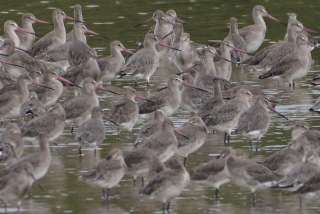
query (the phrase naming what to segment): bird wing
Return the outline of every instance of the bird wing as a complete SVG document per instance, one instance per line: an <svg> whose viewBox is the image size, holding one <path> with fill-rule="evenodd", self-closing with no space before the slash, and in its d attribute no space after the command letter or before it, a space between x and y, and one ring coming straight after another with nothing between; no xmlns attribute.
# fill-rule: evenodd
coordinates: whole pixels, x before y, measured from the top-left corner
<svg viewBox="0 0 320 214"><path fill-rule="evenodd" d="M166 170L159 174L155 177L142 189L142 193L147 195L151 195L152 193L156 191L164 185L164 183L168 180L167 178L171 175L170 170Z"/></svg>
<svg viewBox="0 0 320 214"><path fill-rule="evenodd" d="M111 116L110 119L114 122L118 124L119 124L130 121L132 117L136 114L137 110L137 108L135 104L131 101L125 100L125 101L118 104L113 107L115 108L112 108L110 116Z"/></svg>
<svg viewBox="0 0 320 214"><path fill-rule="evenodd" d="M277 180L277 177L272 171L260 164L253 163L246 167L246 173L251 177L260 182L268 182Z"/></svg>
<svg viewBox="0 0 320 214"><path fill-rule="evenodd" d="M49 49L49 47L53 45L57 40L56 38L51 36L52 34L52 32L50 32L33 44L32 49L31 47L30 53L32 56L36 56L41 54Z"/></svg>
<svg viewBox="0 0 320 214"><path fill-rule="evenodd" d="M60 61L67 60L68 56L68 53L70 44L68 43L63 43L65 44L61 44L61 45L47 51L38 56L37 55L37 59L42 59L51 62L55 62Z"/></svg>
<svg viewBox="0 0 320 214"><path fill-rule="evenodd" d="M139 114L147 114L155 111L165 106L166 102L165 98L163 97L166 97L166 93L168 93L168 91L167 90L163 90L153 95L146 100L138 104L139 106Z"/></svg>
<svg viewBox="0 0 320 214"><path fill-rule="evenodd" d="M148 68L148 67L153 65L155 61L154 57L154 53L152 50L143 48L145 49L142 49L137 52L128 59L128 61L124 67L126 68L123 70L127 70L127 69L133 73L133 75L138 74L136 73L142 72L149 69Z"/></svg>
<svg viewBox="0 0 320 214"><path fill-rule="evenodd" d="M298 59L290 57L291 55L289 56L284 58L280 63L276 64L267 72L259 76L259 79L263 79L274 76L278 76L287 73L285 72L290 72L290 70L299 68L300 66L301 68L301 63Z"/></svg>
<svg viewBox="0 0 320 214"><path fill-rule="evenodd" d="M214 125L225 123L233 120L235 116L239 113L239 110L237 105L233 105L232 103L226 103L216 110L218 111L212 112L204 118L204 121L207 125L212 126L216 126Z"/></svg>
<svg viewBox="0 0 320 214"><path fill-rule="evenodd" d="M63 106L65 110L66 114L66 118L68 119L72 118L76 118L80 116L82 114L87 111L88 107L89 109L91 105L91 103L87 102L86 101L83 97L75 97L74 99L68 100L63 103Z"/></svg>

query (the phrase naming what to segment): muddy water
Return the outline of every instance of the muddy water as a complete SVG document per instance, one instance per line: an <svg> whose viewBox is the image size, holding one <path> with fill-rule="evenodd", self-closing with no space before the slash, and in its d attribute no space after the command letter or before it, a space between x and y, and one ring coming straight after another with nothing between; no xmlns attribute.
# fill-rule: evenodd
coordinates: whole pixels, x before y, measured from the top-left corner
<svg viewBox="0 0 320 214"><path fill-rule="evenodd" d="M100 190L89 186L79 181L78 177L81 171L89 169L113 147L130 149L138 131L147 119L141 119L132 133L120 133L111 125L107 124L107 137L102 147L95 156L92 151L85 151L84 157L79 158L77 151L77 145L68 128L52 148L53 160L49 173L41 182L41 186L34 185L31 197L23 202L22 211L26 213L61 213L90 214L110 213L114 214L133 213L137 214L148 213L160 213L160 203L138 195L139 186L133 186L131 178L126 178L121 182L119 187L113 189L110 204L103 204L100 199ZM107 37L120 40L128 47L135 47L136 42L141 40L148 27L133 28L133 26L151 16L152 10L173 8L187 20L186 31L191 33L193 40L203 43L209 39L221 39L227 33L226 24L229 16L237 16L243 26L251 22L250 12L253 5L253 1L191 0L187 1L183 0L152 1L146 0L133 1L115 0L82 0L81 3L84 7L84 15L89 27ZM213 200L214 190L206 186L191 184L178 199L173 202L172 213L235 213L239 214L256 213L317 213L320 207L318 201L309 201L304 205L303 210L299 209L299 201L297 196L275 191L265 191L257 193L257 200L255 208L251 205L250 194L248 190L229 185L222 188L220 200ZM292 120L304 120L315 128L320 125L320 115L308 112L308 109L317 97L320 91L308 84L311 77L317 72L319 55L317 50L314 54L315 65L307 77L299 82L295 90L291 90L271 81L260 81L253 75L236 70L233 75L232 81L240 81L259 86L268 94L275 95L280 102L276 109ZM35 0L1 0L0 15L0 22L10 19L19 20L21 12L32 12L41 19L50 19L51 9L57 7L64 9L68 14L72 14L71 5L81 2L72 0L41 1ZM239 136L232 136L232 146L255 158L265 156L287 144L290 138L289 122L273 115L272 124L267 135L263 138L261 149L258 153L248 152L248 143L246 139ZM285 21L287 12L297 12L301 20L308 27L318 28L317 18L319 14L320 2L307 0L288 1L255 1L264 4L273 15ZM191 156L188 163L188 170L209 159L212 155L217 153L223 148L222 135L209 136L206 144L196 153ZM286 28L281 25L268 22L270 27L267 36L269 42L277 41L283 37ZM101 56L107 54L110 41L96 37L89 40L90 45L96 48ZM188 119L188 113L180 110L172 118L177 127ZM108 95L101 95L102 105L107 108L113 98ZM167 69L162 68L152 82L161 82ZM35 26L42 35L49 30L49 26ZM131 80L115 81L115 84L122 85L132 84ZM148 90L143 86L139 86L138 90L142 93ZM29 145L28 150L33 151L34 147ZM9 212L17 212L10 208ZM66 27L71 28L71 24Z"/></svg>

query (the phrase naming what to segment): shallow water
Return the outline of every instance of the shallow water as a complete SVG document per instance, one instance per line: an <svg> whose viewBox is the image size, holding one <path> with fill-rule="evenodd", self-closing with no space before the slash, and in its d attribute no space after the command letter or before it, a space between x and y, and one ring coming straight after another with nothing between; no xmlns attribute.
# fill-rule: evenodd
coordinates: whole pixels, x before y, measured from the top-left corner
<svg viewBox="0 0 320 214"><path fill-rule="evenodd" d="M116 129L108 124L107 137L105 142L95 157L92 151L84 151L84 157L78 157L77 143L73 139L68 128L64 135L57 142L58 146L52 146L53 160L49 173L39 184L34 186L31 198L23 202L22 213L64 213L89 214L110 213L114 214L133 213L137 214L148 213L160 213L160 203L145 197L139 196L139 186L133 186L130 178L125 178L118 187L113 189L111 201L107 204L103 204L100 199L100 190L89 186L79 181L79 173L90 168L113 147L130 148L137 132L146 119L142 119L132 133L124 133L116 134ZM135 47L136 42L141 41L149 26L137 28L132 27L149 17L155 9L175 8L180 16L186 17L186 31L191 33L193 41L204 42L210 39L221 39L227 33L226 24L230 16L237 16L242 26L251 22L250 12L253 5L253 1L191 0L164 0L154 1L146 0L132 1L116 0L112 1L100 0L81 0L84 10L84 16L90 28L108 37L122 41L128 47ZM223 186L219 200L213 200L214 190L206 186L191 184L180 197L173 201L172 213L235 213L239 214L256 213L318 213L320 206L316 201L307 201L300 210L298 197L284 192L270 191L258 192L256 206L252 206L249 191L231 185ZM291 90L268 81L260 81L255 77L244 72L235 71L232 78L233 81L241 81L262 87L267 94L275 95L279 101L278 111L284 114L292 120L304 120L314 127L319 127L320 115L307 111L320 92L307 83L318 70L319 53L315 50L314 55L316 63L312 70L307 77L299 82L295 90ZM68 0L43 1L33 0L1 0L0 15L1 24L8 19L19 20L22 12L32 12L41 19L50 19L51 9L57 7L64 9L67 13L72 15L71 5L80 1ZM257 153L249 153L247 140L239 136L232 136L232 146L238 148L253 158L267 155L287 144L290 138L289 122L273 115L272 124L262 143L261 150ZM301 21L307 26L315 29L319 29L317 21L319 15L320 2L307 0L285 1L255 1L264 5L275 16L286 22L286 12L297 12ZM188 163L188 170L207 160L223 148L222 135L209 137L207 143L196 153L191 156ZM286 27L267 21L270 27L267 34L268 41L273 42L282 38ZM88 42L102 55L107 54L110 41L96 37L91 37ZM172 118L173 122L178 126L187 120L188 114L180 109ZM50 26L41 25L36 26L41 36L49 30ZM112 98L104 95L101 98L103 107L107 108ZM153 80L163 80L165 69L161 69ZM133 84L130 80L114 82L119 85ZM8 213L15 213L17 209L9 208ZM145 91L144 86L139 86L140 92ZM31 146L27 149L33 151L35 147ZM5 211L0 208L0 213Z"/></svg>

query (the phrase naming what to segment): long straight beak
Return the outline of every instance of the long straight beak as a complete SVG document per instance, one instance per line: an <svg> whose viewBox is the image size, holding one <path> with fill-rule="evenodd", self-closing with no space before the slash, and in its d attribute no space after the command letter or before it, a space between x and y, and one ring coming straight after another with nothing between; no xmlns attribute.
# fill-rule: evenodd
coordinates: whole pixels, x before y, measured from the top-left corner
<svg viewBox="0 0 320 214"><path fill-rule="evenodd" d="M14 48L20 51L22 51L26 53L30 54L30 52L24 49L17 47Z"/></svg>
<svg viewBox="0 0 320 214"><path fill-rule="evenodd" d="M160 42L159 45L163 47L164 47L177 51L183 51L177 48L172 47L168 45L164 44Z"/></svg>
<svg viewBox="0 0 320 214"><path fill-rule="evenodd" d="M284 118L284 119L289 121L289 118L277 111L273 108L271 107L269 107L269 110L281 117Z"/></svg>
<svg viewBox="0 0 320 214"><path fill-rule="evenodd" d="M219 55L215 55L221 59L234 64L242 64L238 62L235 62L226 58Z"/></svg>
<svg viewBox="0 0 320 214"><path fill-rule="evenodd" d="M71 86L75 86L81 88L81 87L70 81L66 79L61 76L58 76L57 79L58 80L66 84Z"/></svg>
<svg viewBox="0 0 320 214"><path fill-rule="evenodd" d="M9 65L17 67L24 68L25 70L25 67L20 65L6 62L2 61L0 61L0 63Z"/></svg>
<svg viewBox="0 0 320 214"><path fill-rule="evenodd" d="M32 84L36 86L48 89L52 90L56 90L46 85L34 82Z"/></svg>
<svg viewBox="0 0 320 214"><path fill-rule="evenodd" d="M109 89L108 89L104 87L100 84L99 83L96 87L96 89L98 89L104 91L109 92L116 95L122 95L122 94L113 90Z"/></svg>
<svg viewBox="0 0 320 214"><path fill-rule="evenodd" d="M32 20L36 23L43 24L49 24L49 22L44 20L38 19L37 19Z"/></svg>
<svg viewBox="0 0 320 214"><path fill-rule="evenodd" d="M99 34L91 30L87 29L85 32L86 34L91 35L99 35Z"/></svg>
<svg viewBox="0 0 320 214"><path fill-rule="evenodd" d="M37 37L39 36L35 33L24 30L23 28L17 27L15 31L17 32L21 32L33 35Z"/></svg>
<svg viewBox="0 0 320 214"><path fill-rule="evenodd" d="M183 85L187 87L193 88L198 90L201 91L208 93L212 93L211 92L205 89L200 88L189 84L190 83L183 82Z"/></svg>
<svg viewBox="0 0 320 214"><path fill-rule="evenodd" d="M67 15L65 16L64 17L65 20L69 20L74 21L74 18L70 16Z"/></svg>
<svg viewBox="0 0 320 214"><path fill-rule="evenodd" d="M166 38L174 33L174 31L170 31L170 32L166 34L166 35L161 38L161 40L167 39Z"/></svg>
<svg viewBox="0 0 320 214"><path fill-rule="evenodd" d="M304 26L303 31L310 33L318 33L318 31L305 27Z"/></svg>
<svg viewBox="0 0 320 214"><path fill-rule="evenodd" d="M147 101L153 103L155 102L151 100L142 96L135 96L135 98L138 102L140 100Z"/></svg>
<svg viewBox="0 0 320 214"><path fill-rule="evenodd" d="M130 50L126 48L123 48L122 51L130 54L134 54L135 53Z"/></svg>
<svg viewBox="0 0 320 214"><path fill-rule="evenodd" d="M279 22L280 22L280 20L274 17L270 14L269 13L266 17L274 21Z"/></svg>
<svg viewBox="0 0 320 214"><path fill-rule="evenodd" d="M180 132L178 129L176 129L174 130L175 134L179 135L187 139L189 139L189 137Z"/></svg>

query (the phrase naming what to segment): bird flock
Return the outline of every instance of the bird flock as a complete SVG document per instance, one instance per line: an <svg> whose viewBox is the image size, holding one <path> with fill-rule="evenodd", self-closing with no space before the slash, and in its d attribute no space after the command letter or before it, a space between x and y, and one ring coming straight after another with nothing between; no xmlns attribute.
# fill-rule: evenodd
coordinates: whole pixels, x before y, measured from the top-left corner
<svg viewBox="0 0 320 214"><path fill-rule="evenodd" d="M286 87L295 88L295 82L307 74L313 63L311 52L319 46L312 35L315 31L304 26L297 18L296 13L288 13L287 31L282 41L261 48L267 33L266 18L284 25L261 5L254 6L252 10L253 24L239 29L237 18L231 17L228 24L229 31L223 40L211 40L205 45L191 40L191 35L183 30L187 20L179 17L174 10L163 11L155 10L151 18L141 24L154 23L139 46L129 50L119 41L112 41L110 45L111 55L104 57L98 56L97 52L87 44L87 35L104 37L89 29L83 17L81 5L75 5L73 18L58 8L52 11L52 22L41 20L30 13L23 14L20 28L14 21L9 20L4 23L4 33L0 42L0 117L2 128L0 143L0 204L6 210L8 205L20 208L21 202L48 172L52 158L49 145L59 142L59 138L67 128L79 144L79 157L83 156L82 149L90 148L96 153L96 149L104 143L106 136L105 124L113 125L120 132L131 132L142 117L147 121L140 130L130 149L113 149L91 169L79 173L79 179L84 183L101 188L103 201L110 201L110 189L120 184L125 176L132 177L134 185L139 181L139 195L148 195L162 203L162 213L170 213L170 202L193 182L214 187L216 200L218 200L220 187L228 183L248 188L252 193L252 203L255 204L255 192L264 189L279 189L304 196L314 196L320 193L320 132L304 123L295 121L276 111L276 107L279 103L276 97L268 96L258 87L230 81L232 72L236 67L261 79L269 78L280 82ZM271 121L271 112L292 124L292 138L286 147L261 160L251 159L240 154L231 148L231 135L242 135L248 138L250 150L258 152L261 140L268 131ZM225 149L215 157L192 169L188 169L188 156L196 152L206 143L210 143L208 136L223 133ZM166 84L153 87L153 91L147 95L145 91L137 90L137 86L146 85L145 89L156 84L153 78L165 66L172 68L169 75L165 75ZM188 120L178 128L169 118L181 108L188 112ZM117 97L109 110L100 107L100 96L108 94ZM34 31L33 24L52 24L53 30L41 37ZM36 152L24 154L24 145L31 142L39 146ZM112 81L121 79L134 80L135 85L117 86ZM67 33L64 23L66 19L74 21L73 29ZM320 102L311 107L310 111L320 111ZM320 78L316 76L311 83L318 86Z"/></svg>

